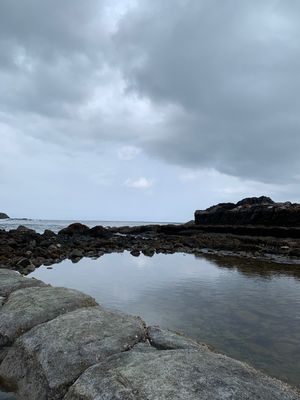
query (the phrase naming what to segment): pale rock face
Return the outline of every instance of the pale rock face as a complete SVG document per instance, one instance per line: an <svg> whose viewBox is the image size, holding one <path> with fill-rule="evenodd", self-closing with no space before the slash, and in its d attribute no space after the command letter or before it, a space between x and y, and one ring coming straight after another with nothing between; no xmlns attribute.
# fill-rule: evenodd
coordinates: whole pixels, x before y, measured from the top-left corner
<svg viewBox="0 0 300 400"><path fill-rule="evenodd" d="M28 287L30 288L21 289L11 293L4 305L0 310L0 347L9 345L13 343L15 339L35 326L53 319L62 314L75 310L79 308L95 306L97 305L94 299L78 291L64 288L44 287Z"/></svg>
<svg viewBox="0 0 300 400"><path fill-rule="evenodd" d="M70 389L64 400L138 400L245 400L253 399L270 400L299 400L299 396L280 381L270 378L242 363L225 356L212 352L207 349L184 349L141 352L142 351L132 351L112 356L104 362L90 368L80 377Z"/></svg>
<svg viewBox="0 0 300 400"><path fill-rule="evenodd" d="M0 297L7 297L11 293L19 289L30 287L44 287L48 285L38 280L25 278L17 272L5 269L0 269Z"/></svg>
<svg viewBox="0 0 300 400"><path fill-rule="evenodd" d="M106 359L110 355L126 351L140 341L144 340L146 332L144 322L139 318L107 311L100 307L92 307L79 309L56 318L49 322L39 325L19 338L9 350L0 367L0 374L5 381L17 384L20 398L35 400L48 400L61 399L73 381L79 377L88 367Z"/></svg>

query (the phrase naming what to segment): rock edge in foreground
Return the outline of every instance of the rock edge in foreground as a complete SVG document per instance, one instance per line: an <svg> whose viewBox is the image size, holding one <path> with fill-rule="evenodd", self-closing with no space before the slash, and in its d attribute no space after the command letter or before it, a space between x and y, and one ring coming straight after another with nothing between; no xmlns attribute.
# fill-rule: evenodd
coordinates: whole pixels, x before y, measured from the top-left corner
<svg viewBox="0 0 300 400"><path fill-rule="evenodd" d="M162 330L158 327L147 327L140 318L105 310L82 293L61 288L56 289L31 279L24 278L12 271L0 270L0 286L2 297L0 311L0 331L5 328L4 318L17 318L17 308L22 294L27 301L27 307L20 306L20 312L24 314L21 325L26 321L27 333L17 329L17 321L10 342L0 348L0 355L3 360L0 366L0 382L13 389L21 400L98 400L102 399L111 400L167 400L175 399L192 400L196 399L237 400L255 399L270 400L300 400L299 392L280 381L269 377L243 363L212 351L206 346L176 333ZM62 296L65 290L69 297L72 307L66 302L64 311L53 297L53 307L46 303L51 301L51 294ZM39 307L33 300L39 298L39 290L41 300ZM79 300L73 301L77 292Z"/></svg>

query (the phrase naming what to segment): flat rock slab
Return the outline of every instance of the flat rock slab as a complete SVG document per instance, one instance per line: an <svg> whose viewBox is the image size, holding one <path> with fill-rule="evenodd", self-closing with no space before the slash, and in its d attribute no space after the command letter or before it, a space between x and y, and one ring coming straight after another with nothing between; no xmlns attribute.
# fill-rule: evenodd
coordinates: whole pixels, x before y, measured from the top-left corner
<svg viewBox="0 0 300 400"><path fill-rule="evenodd" d="M19 289L29 287L37 287L48 286L41 281L37 280L33 278L26 278L14 271L5 269L0 269L0 297L7 297L11 293Z"/></svg>
<svg viewBox="0 0 300 400"><path fill-rule="evenodd" d="M31 287L18 290L10 294L4 305L0 309L0 347L11 345L16 338L28 331L32 328L44 322L50 321L58 316L83 307L90 307L98 305L94 299L78 291L64 288L50 287Z"/></svg>
<svg viewBox="0 0 300 400"><path fill-rule="evenodd" d="M63 398L68 388L87 368L104 360L112 354L124 352L139 342L145 340L146 330L143 321L139 318L107 311L99 307L93 307L76 310L38 326L21 336L8 351L0 367L0 375L5 383L13 389L22 400L54 400Z"/></svg>
<svg viewBox="0 0 300 400"><path fill-rule="evenodd" d="M281 382L266 376L242 363L204 348L200 350L187 349L183 350L155 350L151 352L132 351L113 356L104 362L90 368L75 382L63 400L184 400L299 400L300 396L290 388Z"/></svg>
<svg viewBox="0 0 300 400"><path fill-rule="evenodd" d="M159 350L187 349L197 349L202 348L208 349L207 345L197 342L181 334L167 330L164 330L157 326L151 326L147 328L147 336L149 341L152 346Z"/></svg>

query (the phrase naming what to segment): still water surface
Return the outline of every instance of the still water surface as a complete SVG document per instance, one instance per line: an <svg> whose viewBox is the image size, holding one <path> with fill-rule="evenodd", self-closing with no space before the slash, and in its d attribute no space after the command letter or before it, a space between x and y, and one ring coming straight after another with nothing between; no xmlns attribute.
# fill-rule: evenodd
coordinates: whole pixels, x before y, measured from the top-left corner
<svg viewBox="0 0 300 400"><path fill-rule="evenodd" d="M126 252L122 254L108 254L96 260L84 259L75 264L68 260L56 265L51 269L42 266L30 275L54 285L64 286L81 290L95 297L98 302L106 307L141 316L149 324L158 324L162 327L180 331L198 340L208 343L218 350L240 360L244 360L271 375L300 387L300 266L282 266L274 264L223 259L210 259L181 254L167 255L158 254L151 258L142 255L136 258Z"/></svg>

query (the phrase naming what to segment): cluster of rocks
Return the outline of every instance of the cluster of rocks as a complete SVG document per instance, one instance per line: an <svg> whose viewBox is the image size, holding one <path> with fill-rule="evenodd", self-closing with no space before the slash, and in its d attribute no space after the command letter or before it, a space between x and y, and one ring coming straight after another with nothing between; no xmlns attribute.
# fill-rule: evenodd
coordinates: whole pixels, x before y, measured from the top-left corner
<svg viewBox="0 0 300 400"><path fill-rule="evenodd" d="M264 196L259 197L246 198L236 203L221 203L204 210L197 210L195 213L195 224L215 225L256 225L282 227L296 227L300 228L300 204L288 202L282 203L275 203L271 198Z"/></svg>
<svg viewBox="0 0 300 400"><path fill-rule="evenodd" d="M196 225L153 225L133 227L107 228L100 226L90 228L77 222L64 229L57 234L47 230L42 234L21 226L17 229L8 231L0 230L0 265L15 269L24 274L28 274L41 265L49 266L67 259L77 262L83 257L97 258L107 253L129 251L134 256L139 256L141 253L150 257L157 253L170 254L180 252L198 255L205 254L218 254L235 255L245 257L266 258L286 262L298 263L300 256L300 240L290 238L280 239L273 237L259 237L225 232L208 232Z"/></svg>
<svg viewBox="0 0 300 400"><path fill-rule="evenodd" d="M0 387L16 393L17 397L23 400L93 400L101 399L112 400L167 400L222 399L243 400L249 399L280 400L300 400L300 393L279 380L271 378L241 362L215 352L206 346L176 333L162 330L158 327L147 327L144 321L137 317L109 311L98 305L93 298L75 290L51 287L38 280L25 278L13 271L2 269L0 275Z"/></svg>
<svg viewBox="0 0 300 400"><path fill-rule="evenodd" d="M47 229L42 235L23 226L8 231L0 230L0 264L16 269L25 274L32 272L36 267L58 263L65 259L70 259L75 262L84 257L98 258L106 253L130 251L133 256L138 256L142 253L150 257L157 253L171 254L177 252L189 253L197 255L211 253L268 259L276 261L298 263L300 258L300 219L289 219L282 221L282 226L270 226L274 218L269 218L265 225L245 225L251 216L251 221L262 221L266 216L266 210L271 210L278 220L281 210L296 210L292 215L296 218L298 205L285 206L276 204L268 197L245 199L234 205L230 203L215 206L205 211L197 211L195 215L196 220L185 224L154 225L111 227L96 226L92 228L77 222L63 229L57 234ZM286 226L293 221L295 226Z"/></svg>

